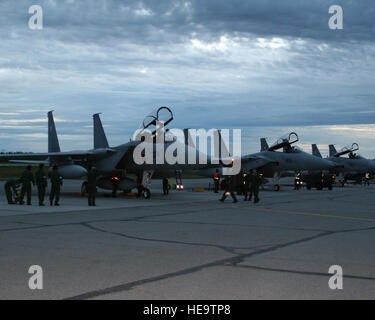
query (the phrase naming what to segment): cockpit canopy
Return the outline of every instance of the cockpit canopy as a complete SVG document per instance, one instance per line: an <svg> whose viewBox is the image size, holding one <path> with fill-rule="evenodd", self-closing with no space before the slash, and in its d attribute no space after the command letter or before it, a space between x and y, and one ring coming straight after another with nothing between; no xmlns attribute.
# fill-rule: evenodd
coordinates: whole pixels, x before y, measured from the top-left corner
<svg viewBox="0 0 375 320"><path fill-rule="evenodd" d="M160 129L157 125L158 122L162 124L163 127L166 127L173 119L173 114L171 110L167 107L165 105L154 110L144 118L139 128L142 132L145 130L149 130L151 131L153 135Z"/></svg>
<svg viewBox="0 0 375 320"><path fill-rule="evenodd" d="M333 156L338 157L339 157L346 154L349 154L349 158L354 158L358 155L354 154L355 151L359 150L359 145L356 143L352 143L352 145L350 146L346 146L344 147L338 152Z"/></svg>
<svg viewBox="0 0 375 320"><path fill-rule="evenodd" d="M292 149L291 145L299 141L299 139L297 133L293 132L286 134L279 138L274 144L269 147L268 151L273 151L283 148L285 152Z"/></svg>

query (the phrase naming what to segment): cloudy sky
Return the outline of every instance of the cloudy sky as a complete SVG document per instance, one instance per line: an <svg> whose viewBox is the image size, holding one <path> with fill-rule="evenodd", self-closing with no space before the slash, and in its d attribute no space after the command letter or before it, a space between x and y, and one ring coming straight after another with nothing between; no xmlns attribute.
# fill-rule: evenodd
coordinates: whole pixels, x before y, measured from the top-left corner
<svg viewBox="0 0 375 320"><path fill-rule="evenodd" d="M340 147L355 142L359 142L361 154L375 158L375 5L372 0L285 0L281 1L273 0L150 0L146 1L84 0L0 0L0 150L46 151L46 112L54 109L62 150L92 148L92 113L101 112L110 145L116 145L128 141L146 114L156 107L164 105L171 107L175 117L172 127L211 128L243 128L243 152L256 152L259 148L259 138L265 136L272 142L289 130L298 131L302 148L310 151L310 143L319 143L324 154L327 149L326 144L333 143ZM327 10L333 3L343 7L344 30L331 30L328 26L330 15ZM39 4L43 9L43 30L30 30L28 26L30 5Z"/></svg>

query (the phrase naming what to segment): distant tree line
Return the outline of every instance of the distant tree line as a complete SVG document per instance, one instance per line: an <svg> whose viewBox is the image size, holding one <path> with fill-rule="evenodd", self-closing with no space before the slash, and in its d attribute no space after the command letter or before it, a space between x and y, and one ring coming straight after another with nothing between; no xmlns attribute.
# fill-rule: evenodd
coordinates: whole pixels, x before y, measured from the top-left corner
<svg viewBox="0 0 375 320"><path fill-rule="evenodd" d="M13 152L0 152L1 155L5 155L18 154L31 154L34 152L26 152L17 151Z"/></svg>

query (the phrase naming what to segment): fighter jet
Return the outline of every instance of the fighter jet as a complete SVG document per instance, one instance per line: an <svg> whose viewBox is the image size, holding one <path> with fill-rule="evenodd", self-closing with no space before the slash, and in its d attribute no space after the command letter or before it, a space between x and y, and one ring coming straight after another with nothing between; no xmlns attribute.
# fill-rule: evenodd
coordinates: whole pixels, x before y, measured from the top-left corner
<svg viewBox="0 0 375 320"><path fill-rule="evenodd" d="M48 153L30 153L1 155L0 160L3 160L28 164L37 164L44 163L50 166L58 165L60 174L65 178L70 179L77 179L87 175L87 169L91 166L95 166L98 170L100 174L97 184L100 188L107 189L112 189L114 180L116 182L118 190L129 191L137 186L136 182L128 177L129 174L137 175L142 187L142 195L146 198L150 197L150 186L152 177L156 178L171 177L177 172L186 169L197 169L206 167L207 164L200 164L197 160L193 165L187 161L182 163L170 164L166 163L158 164L155 160L151 163L137 164L134 160L133 153L136 147L142 143L142 141L132 140L116 147L111 147L110 148L98 113L93 116L94 124L94 148L90 150L79 151L61 152L52 111L48 112ZM151 131L153 136L154 142L158 134L163 135L167 134L165 127L173 120L173 112L167 107L160 107L148 115L143 121L140 127L140 131ZM181 148L185 148L185 156L193 154L198 158L202 157L198 151L188 144L184 144ZM177 142L175 141L165 142L162 151L162 156L165 156L166 149L173 143ZM157 155L156 148L156 143L152 143L152 158L155 159ZM81 192L86 192L86 182L82 182ZM161 129L156 127L159 122L163 124ZM210 163L210 157L206 155L208 164Z"/></svg>
<svg viewBox="0 0 375 320"><path fill-rule="evenodd" d="M297 147L291 146L295 143L299 141L298 135L293 131L277 140L273 145L269 147L265 138L261 138L261 151L257 153L246 155L241 157L242 168L243 172L248 172L253 169L257 169L265 178L273 178L274 190L279 191L280 187L279 182L281 176L288 176L292 173L294 176L299 171L320 172L331 168L335 165L331 161L324 159L318 159L312 155L303 151ZM208 176L213 176L215 169L210 168L206 168L198 171L202 174ZM283 152L276 151L283 148Z"/></svg>
<svg viewBox="0 0 375 320"><path fill-rule="evenodd" d="M359 147L357 143L354 143L350 146L345 147L338 151L337 151L333 144L329 145L329 157L325 158L331 161L336 164L335 168L331 169L338 175L338 180L344 185L346 181L350 180L361 181L364 176L368 173L371 174L375 174L375 163L373 160L367 159L355 153L355 151L359 151ZM312 145L313 154L318 157L322 158L321 154L316 144ZM343 156L348 155L348 158Z"/></svg>
<svg viewBox="0 0 375 320"><path fill-rule="evenodd" d="M1 155L0 159L9 161L11 162L29 164L45 164L51 167L55 165L59 166L59 171L62 176L67 179L79 179L87 174L87 170L83 166L75 164L75 160L92 155L93 151L81 151L61 152L60 145L58 140L56 128L53 116L53 111L48 112L48 153L27 153L7 155Z"/></svg>

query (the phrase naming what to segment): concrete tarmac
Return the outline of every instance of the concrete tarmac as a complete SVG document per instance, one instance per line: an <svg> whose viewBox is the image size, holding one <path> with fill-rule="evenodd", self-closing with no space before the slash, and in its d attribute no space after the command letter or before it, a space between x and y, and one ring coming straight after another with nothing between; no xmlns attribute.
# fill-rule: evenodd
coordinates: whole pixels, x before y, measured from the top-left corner
<svg viewBox="0 0 375 320"><path fill-rule="evenodd" d="M110 192L99 192L96 207L87 207L87 198L79 197L80 181L65 181L60 207L39 207L34 193L32 206L6 205L2 182L0 185L0 299L375 299L375 186L365 187L351 186L330 191L303 190L295 191L288 187L282 188L280 192L264 191L260 193L261 203L244 202L242 196L238 196L239 202L234 204L229 196L224 204L218 201L219 196L211 191L192 192L191 187L200 185L207 186L208 180L185 180L186 191L172 191L169 196L162 196L160 182L154 183L152 199L148 200L126 197L110 198ZM30 290L28 283L31 276L28 272L31 265L40 265L43 271L43 290ZM328 271L331 265L340 265L343 271L343 290L333 290L328 286L331 275Z"/></svg>

